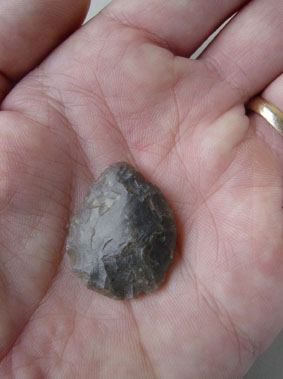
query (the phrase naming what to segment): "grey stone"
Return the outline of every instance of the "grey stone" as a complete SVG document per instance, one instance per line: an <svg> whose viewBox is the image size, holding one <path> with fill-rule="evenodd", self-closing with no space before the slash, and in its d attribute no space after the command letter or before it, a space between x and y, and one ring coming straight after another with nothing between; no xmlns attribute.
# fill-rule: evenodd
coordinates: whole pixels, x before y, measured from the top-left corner
<svg viewBox="0 0 283 379"><path fill-rule="evenodd" d="M80 208L71 220L66 245L66 250L70 257L73 269L82 280L88 288L115 299L129 299L137 296L143 292L148 293L156 289L164 280L168 269L171 263L176 244L176 227L174 217L166 199L158 188L149 182L129 164L124 162L119 162L106 169L91 187Z"/></svg>

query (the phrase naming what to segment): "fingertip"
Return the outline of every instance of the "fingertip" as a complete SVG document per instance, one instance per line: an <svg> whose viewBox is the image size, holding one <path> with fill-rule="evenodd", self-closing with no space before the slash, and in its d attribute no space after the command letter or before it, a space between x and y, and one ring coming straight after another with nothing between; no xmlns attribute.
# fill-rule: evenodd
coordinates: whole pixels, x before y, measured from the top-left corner
<svg viewBox="0 0 283 379"><path fill-rule="evenodd" d="M0 71L8 78L12 81L17 81L24 75L42 61L45 56L76 29L81 25L87 14L91 0L23 0L19 4L18 0L11 0L8 2L0 2L0 47L5 53L0 55Z"/></svg>

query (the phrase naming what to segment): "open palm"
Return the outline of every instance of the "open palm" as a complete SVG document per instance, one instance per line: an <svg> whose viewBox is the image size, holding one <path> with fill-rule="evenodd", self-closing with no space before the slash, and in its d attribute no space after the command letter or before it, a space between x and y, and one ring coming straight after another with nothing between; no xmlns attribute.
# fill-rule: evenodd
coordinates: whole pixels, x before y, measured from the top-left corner
<svg viewBox="0 0 283 379"><path fill-rule="evenodd" d="M221 22L247 2L242 0L213 1L116 0L92 21L74 33L39 65L39 61L78 25L86 11L87 1L40 1L23 0L24 13L16 7L16 0L0 5L0 16L5 20L0 29L0 47L4 52L0 59L2 99L8 90L8 78L17 83L2 102L0 116L0 259L1 265L0 318L1 378L160 378L164 379L213 378L240 378L256 357L272 340L283 324L283 240L282 193L283 143L279 136L258 117L245 116L244 102L264 88L267 99L278 106L282 105L283 33L283 3L279 0L254 0L244 7L198 60L187 58ZM69 260L63 253L69 219L93 181L110 163L127 160L163 191L175 213L178 233L178 247L166 283L155 293L130 301L113 301L87 289L72 272Z"/></svg>

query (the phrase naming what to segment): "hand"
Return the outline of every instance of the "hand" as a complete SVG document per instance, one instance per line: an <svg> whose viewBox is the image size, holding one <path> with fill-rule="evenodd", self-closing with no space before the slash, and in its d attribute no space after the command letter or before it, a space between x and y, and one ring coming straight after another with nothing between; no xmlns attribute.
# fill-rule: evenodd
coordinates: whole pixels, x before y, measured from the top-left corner
<svg viewBox="0 0 283 379"><path fill-rule="evenodd" d="M17 0L11 0L0 4L0 92L3 100L0 115L0 240L1 286L0 341L2 362L0 368L0 378L159 378L163 379L240 378L281 329L283 324L283 239L282 196L283 140L261 117L245 115L244 103L263 89L265 98L282 109L283 95L283 52L282 27L283 3L279 0L254 0L239 10L247 0L212 1L116 0L91 22L72 34L86 13L88 0L35 1L23 0L19 9ZM122 160L130 162L165 193L175 213L178 231L178 244L173 264L165 284L156 292L132 301L114 301L87 289L72 272L69 260L63 253L69 218L85 195L91 182L110 164ZM221 22L236 10L240 11L197 61L187 58ZM69 35L67 39L55 51L55 46ZM11 83L16 84L4 99Z"/></svg>

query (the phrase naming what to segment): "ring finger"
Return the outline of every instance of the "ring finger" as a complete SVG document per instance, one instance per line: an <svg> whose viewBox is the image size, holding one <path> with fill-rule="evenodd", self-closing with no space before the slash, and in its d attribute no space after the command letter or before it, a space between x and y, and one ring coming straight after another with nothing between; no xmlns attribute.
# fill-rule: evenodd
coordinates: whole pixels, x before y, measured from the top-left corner
<svg viewBox="0 0 283 379"><path fill-rule="evenodd" d="M283 139L275 129L261 116L253 112L250 115L251 123L254 128L255 133L261 138L263 138L266 142L270 146L272 151L277 155L283 167ZM283 106L282 108L283 100L283 74L278 77L263 91L262 96L269 103L275 105L283 114Z"/></svg>

